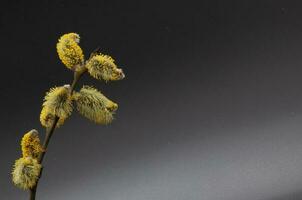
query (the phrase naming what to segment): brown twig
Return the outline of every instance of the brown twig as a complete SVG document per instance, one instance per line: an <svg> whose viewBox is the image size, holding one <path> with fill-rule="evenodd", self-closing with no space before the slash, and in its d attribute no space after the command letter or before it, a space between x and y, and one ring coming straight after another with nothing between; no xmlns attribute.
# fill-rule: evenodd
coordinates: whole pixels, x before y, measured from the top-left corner
<svg viewBox="0 0 302 200"><path fill-rule="evenodd" d="M45 154L46 154L48 145L53 134L56 128L57 124L58 120L59 122L59 117L55 116L55 118L53 122L51 127L46 129L46 134L43 145L44 150L45 151L41 153L38 159L38 161L41 165L42 164ZM71 95L77 83L80 78L87 70L84 66L80 66L74 73L74 76L72 84L70 88L70 95ZM34 187L30 189L30 196L29 200L35 200L38 183L42 175L42 170L41 170L37 181L35 186Z"/></svg>

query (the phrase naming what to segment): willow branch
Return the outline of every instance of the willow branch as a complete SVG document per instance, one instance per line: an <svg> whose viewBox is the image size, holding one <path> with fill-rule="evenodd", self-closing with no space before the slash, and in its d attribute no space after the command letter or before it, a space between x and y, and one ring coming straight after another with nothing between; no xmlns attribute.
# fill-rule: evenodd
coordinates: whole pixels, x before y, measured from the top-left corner
<svg viewBox="0 0 302 200"><path fill-rule="evenodd" d="M59 117L55 116L55 118L53 122L51 127L46 129L46 135L43 144L44 151L41 153L38 159L38 161L41 165L42 164L45 154L46 154L48 145L53 134L56 128L57 124L59 120ZM70 94L72 94L73 90L74 90L77 83L81 76L87 71L85 67L84 66L80 66L74 73L74 76L72 84L70 88ZM44 170L41 170L35 186L34 187L30 189L30 196L29 200L35 200L37 187L40 179L42 175L42 171Z"/></svg>

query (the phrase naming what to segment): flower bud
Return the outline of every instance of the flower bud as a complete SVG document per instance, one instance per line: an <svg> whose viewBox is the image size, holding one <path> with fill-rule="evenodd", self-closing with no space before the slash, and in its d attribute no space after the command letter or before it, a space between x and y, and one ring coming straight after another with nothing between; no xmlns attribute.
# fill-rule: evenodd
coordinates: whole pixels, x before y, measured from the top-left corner
<svg viewBox="0 0 302 200"><path fill-rule="evenodd" d="M50 111L49 107L43 107L40 114L40 121L42 126L47 127L45 128L51 127L54 122L55 118L55 116L51 110ZM65 118L60 117L56 125L56 128L58 128L64 124L65 120Z"/></svg>
<svg viewBox="0 0 302 200"><path fill-rule="evenodd" d="M88 70L88 73L93 77L99 80L110 81L114 81L123 79L125 76L122 70L123 69L118 68L114 62L114 60L109 56L101 54L97 55L96 55L91 58L86 62L85 66Z"/></svg>
<svg viewBox="0 0 302 200"><path fill-rule="evenodd" d="M113 119L113 115L116 110L117 110L118 106L118 105L110 100L106 97L100 92L94 88L89 86L84 86L79 92L75 93L74 93L73 97L75 100L77 106L77 110L78 110L80 114L92 121L99 124L109 124Z"/></svg>
<svg viewBox="0 0 302 200"><path fill-rule="evenodd" d="M70 86L68 84L64 86L52 88L50 90L46 95L44 99L43 108L45 108L42 118L45 119L47 118L47 111L54 116L64 119L68 118L70 116L73 109L72 104L72 99L69 90L70 90Z"/></svg>
<svg viewBox="0 0 302 200"><path fill-rule="evenodd" d="M30 189L35 186L40 174L41 166L36 159L35 159L31 157L23 157L17 160L16 160L13 168L12 175L12 179L14 184L18 187L22 189L26 190Z"/></svg>
<svg viewBox="0 0 302 200"><path fill-rule="evenodd" d="M24 135L21 142L21 146L23 157L29 157L38 158L39 154L44 151L39 139L38 132L37 130L33 129Z"/></svg>
<svg viewBox="0 0 302 200"><path fill-rule="evenodd" d="M57 52L61 61L62 61L64 65L70 69L72 69L77 65L83 64L84 62L84 57L83 52L79 45L78 44L80 40L80 36L78 34L74 33L67 33L69 34L64 34L59 40L56 47L57 48Z"/></svg>

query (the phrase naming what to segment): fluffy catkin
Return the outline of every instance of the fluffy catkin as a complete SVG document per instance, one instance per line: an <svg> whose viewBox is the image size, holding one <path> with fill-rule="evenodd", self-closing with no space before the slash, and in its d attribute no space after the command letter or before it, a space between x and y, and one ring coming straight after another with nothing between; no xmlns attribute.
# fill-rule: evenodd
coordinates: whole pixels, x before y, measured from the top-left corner
<svg viewBox="0 0 302 200"><path fill-rule="evenodd" d="M23 157L17 160L16 160L13 168L12 175L12 179L14 184L18 187L22 189L27 190L35 186L40 173L41 167L37 160L31 157Z"/></svg>
<svg viewBox="0 0 302 200"><path fill-rule="evenodd" d="M47 127L51 127L55 119L55 116L49 107L43 107L40 114L40 121L42 125L42 126ZM65 118L61 118L63 117L59 118L58 123L57 121L56 127L58 128L64 124L65 120Z"/></svg>
<svg viewBox="0 0 302 200"><path fill-rule="evenodd" d="M50 90L46 95L44 99L43 108L47 109L45 110L42 109L43 113L44 112L40 119L43 118L41 119L47 118L47 111L54 116L56 116L65 120L71 113L73 109L72 104L72 99L70 93L69 94L70 86L68 85L64 85L66 86L51 88Z"/></svg>
<svg viewBox="0 0 302 200"><path fill-rule="evenodd" d="M21 141L21 145L22 153L23 157L31 157L36 158L41 154L39 153L43 152L43 148L40 142L39 136L38 135L38 131L34 129L26 133L23 137Z"/></svg>
<svg viewBox="0 0 302 200"><path fill-rule="evenodd" d="M93 77L100 80L109 81L114 81L123 79L125 76L122 70L123 69L119 69L114 62L114 59L107 55L99 54L100 55L96 55L91 58L86 62L85 66L88 70L88 73Z"/></svg>
<svg viewBox="0 0 302 200"><path fill-rule="evenodd" d="M61 36L56 46L57 50L57 52L61 61L62 61L64 65L70 69L71 69L75 66L84 63L84 57L83 52L79 45L78 44L80 40L80 36L78 34L74 33L69 33L62 36Z"/></svg>
<svg viewBox="0 0 302 200"><path fill-rule="evenodd" d="M79 92L75 93L74 93L73 97L75 100L77 106L77 110L78 110L80 114L94 122L100 124L109 124L113 119L113 115L116 110L118 107L118 105L110 100L106 97L100 92L96 89L92 87L88 86L83 86L83 87Z"/></svg>

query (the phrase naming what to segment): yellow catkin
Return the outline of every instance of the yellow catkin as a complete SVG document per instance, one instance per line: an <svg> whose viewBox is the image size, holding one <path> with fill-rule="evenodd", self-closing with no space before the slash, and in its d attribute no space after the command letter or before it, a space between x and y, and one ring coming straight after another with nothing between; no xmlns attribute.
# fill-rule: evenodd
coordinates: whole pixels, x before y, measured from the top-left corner
<svg viewBox="0 0 302 200"><path fill-rule="evenodd" d="M113 119L113 115L116 110L117 110L118 106L118 105L110 100L106 97L100 92L94 88L89 86L84 86L81 90L73 95L74 98L77 106L77 110L78 110L80 114L94 122L100 124L109 124Z"/></svg>
<svg viewBox="0 0 302 200"><path fill-rule="evenodd" d="M53 115L54 116L56 116L65 120L67 118L71 115L73 108L72 103L72 99L69 90L70 90L70 86L68 85L64 85L66 86L51 88L50 90L46 95L44 99L43 108L45 108L45 110L42 109L40 120L42 117L42 120L47 119L47 112Z"/></svg>
<svg viewBox="0 0 302 200"><path fill-rule="evenodd" d="M85 66L88 70L88 73L93 77L100 80L109 81L114 81L123 79L125 76L122 70L123 69L118 68L114 62L114 59L107 55L99 54L100 55L96 55L91 58L86 62Z"/></svg>
<svg viewBox="0 0 302 200"><path fill-rule="evenodd" d="M42 125L42 126L47 127L51 127L55 119L55 115L53 115L53 112L48 108L50 107L43 107L40 114L40 121ZM61 117L61 119L60 117L57 123L56 126L58 128L64 124L65 120L65 118Z"/></svg>
<svg viewBox="0 0 302 200"><path fill-rule="evenodd" d="M39 153L43 152L43 148L40 142L39 136L38 135L38 131L34 129L26 133L23 137L21 141L21 145L22 153L23 157L31 157L36 158L41 154Z"/></svg>
<svg viewBox="0 0 302 200"><path fill-rule="evenodd" d="M74 66L81 64L84 62L84 57L83 52L79 45L78 44L80 40L80 36L78 34L74 33L69 33L62 36L61 36L56 46L57 50L57 52L61 61L62 61L64 65L70 69L73 69Z"/></svg>
<svg viewBox="0 0 302 200"><path fill-rule="evenodd" d="M35 186L40 173L41 167L37 160L31 157L23 157L17 160L16 159L12 172L12 180L14 184L18 187L22 189L27 190Z"/></svg>

